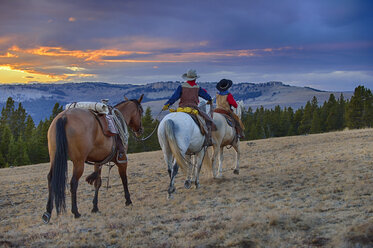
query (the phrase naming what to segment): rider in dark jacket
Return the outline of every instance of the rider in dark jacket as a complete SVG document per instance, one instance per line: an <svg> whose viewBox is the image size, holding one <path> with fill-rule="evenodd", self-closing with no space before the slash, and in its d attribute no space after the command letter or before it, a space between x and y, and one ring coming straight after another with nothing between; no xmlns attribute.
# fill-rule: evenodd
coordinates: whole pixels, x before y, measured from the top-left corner
<svg viewBox="0 0 373 248"><path fill-rule="evenodd" d="M182 78L186 80L186 82L182 83L175 91L171 97L165 104L161 110L166 110L174 103L180 98L179 107L183 109L187 107L197 110L199 115L205 120L208 131L207 136L207 145L212 145L211 136L211 130L213 123L211 118L205 113L198 108L199 96L208 101L207 104L212 104L212 100L211 96L207 92L207 91L196 84L196 79L199 78L195 70L189 70L188 72L183 74Z"/></svg>

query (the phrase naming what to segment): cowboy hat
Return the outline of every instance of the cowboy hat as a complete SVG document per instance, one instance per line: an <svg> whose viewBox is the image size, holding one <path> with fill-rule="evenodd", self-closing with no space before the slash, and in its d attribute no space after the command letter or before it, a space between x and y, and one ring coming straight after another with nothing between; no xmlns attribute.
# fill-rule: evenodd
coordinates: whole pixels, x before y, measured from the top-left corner
<svg viewBox="0 0 373 248"><path fill-rule="evenodd" d="M225 91L227 90L232 86L233 82L231 80L227 79L223 79L221 80L217 83L216 88L220 91Z"/></svg>
<svg viewBox="0 0 373 248"><path fill-rule="evenodd" d="M197 75L196 70L190 69L188 72L183 74L182 77L184 79L188 81L196 80L196 79L200 77L201 76Z"/></svg>

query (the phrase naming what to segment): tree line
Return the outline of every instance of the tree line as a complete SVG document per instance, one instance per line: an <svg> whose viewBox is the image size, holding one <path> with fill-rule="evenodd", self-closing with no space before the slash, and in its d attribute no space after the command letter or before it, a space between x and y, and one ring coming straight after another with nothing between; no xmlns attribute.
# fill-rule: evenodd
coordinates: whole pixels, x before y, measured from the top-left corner
<svg viewBox="0 0 373 248"><path fill-rule="evenodd" d="M242 120L245 126L245 140L251 140L267 138L327 132L331 131L342 130L346 128L353 129L369 127L373 127L373 96L371 90L361 86L355 88L354 93L350 100L346 100L342 93L337 100L334 94L330 94L329 100L320 105L316 97L306 103L304 107L294 110L290 107L281 108L279 105L272 109L258 108L254 111L250 107L242 112ZM0 168L14 166L49 162L47 135L47 131L54 117L64 109L58 102L54 105L50 117L40 122L36 126L33 120L20 103L16 109L14 99L9 97L5 105L2 109L0 119ZM145 141L138 141L131 132L129 139L129 153L159 150L160 148L156 133L151 136ZM144 130L144 137L148 137L160 122L152 117L151 109L148 106L142 119Z"/></svg>
<svg viewBox="0 0 373 248"><path fill-rule="evenodd" d="M243 112L242 120L245 126L245 139L251 140L275 137L310 134L341 130L345 128L353 129L369 127L373 127L373 96L371 91L363 86L359 86L355 88L354 93L350 100L345 100L342 93L337 100L334 94L330 94L329 100L320 105L316 97L306 103L304 107L294 110L290 107L281 109L279 105L272 109L265 109L262 107L256 109L255 112L250 108Z"/></svg>

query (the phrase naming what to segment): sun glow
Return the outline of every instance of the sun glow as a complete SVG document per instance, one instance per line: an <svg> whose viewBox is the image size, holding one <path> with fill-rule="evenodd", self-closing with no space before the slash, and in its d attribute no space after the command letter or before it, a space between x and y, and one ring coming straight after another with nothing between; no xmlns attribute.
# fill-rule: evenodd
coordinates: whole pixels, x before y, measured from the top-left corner
<svg viewBox="0 0 373 248"><path fill-rule="evenodd" d="M37 81L38 82L53 82L58 81L61 79L60 78L47 75L32 73L25 71L13 69L9 66L0 66L0 83L28 83Z"/></svg>

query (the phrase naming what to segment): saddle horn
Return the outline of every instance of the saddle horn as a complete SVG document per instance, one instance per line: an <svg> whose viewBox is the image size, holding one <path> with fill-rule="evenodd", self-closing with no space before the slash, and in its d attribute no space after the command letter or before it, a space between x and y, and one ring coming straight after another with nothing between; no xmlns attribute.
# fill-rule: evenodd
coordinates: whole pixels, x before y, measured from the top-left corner
<svg viewBox="0 0 373 248"><path fill-rule="evenodd" d="M129 99L125 96L123 96L125 100L125 101L129 101Z"/></svg>

